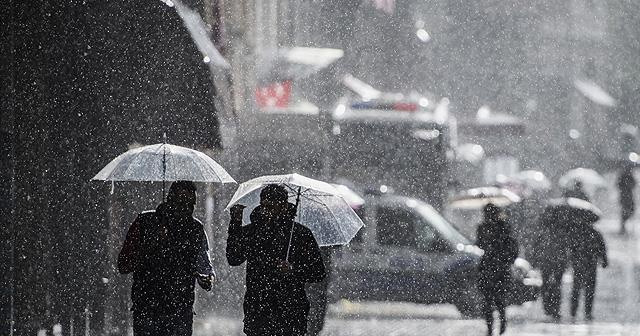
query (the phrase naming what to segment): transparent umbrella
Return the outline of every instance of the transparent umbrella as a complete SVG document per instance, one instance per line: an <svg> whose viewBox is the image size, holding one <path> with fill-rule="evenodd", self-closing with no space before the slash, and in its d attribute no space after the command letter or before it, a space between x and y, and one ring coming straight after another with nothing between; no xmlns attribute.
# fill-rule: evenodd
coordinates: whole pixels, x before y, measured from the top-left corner
<svg viewBox="0 0 640 336"><path fill-rule="evenodd" d="M163 181L163 200L164 198L164 182L183 180L198 182L221 183L237 183L223 167L207 155L203 153L189 148L167 144L155 144L132 149L120 155L114 159L92 178L92 180L117 181Z"/></svg>
<svg viewBox="0 0 640 336"><path fill-rule="evenodd" d="M543 172L535 170L525 170L516 174L514 177L515 180L520 182L526 187L533 190L540 190L544 191L546 190L550 190L552 185L551 181L547 178Z"/></svg>
<svg viewBox="0 0 640 336"><path fill-rule="evenodd" d="M595 190L606 187L606 180L598 173L595 170L586 168L577 168L568 171L560 177L559 181L559 185L564 188L571 188L577 182L581 182L586 188Z"/></svg>
<svg viewBox="0 0 640 336"><path fill-rule="evenodd" d="M243 226L250 223L249 215L259 204L260 199L259 195L263 187L269 184L279 184L285 186L289 192L289 199L291 203L297 203L297 222L309 228L320 246L339 245L346 244L351 241L358 231L364 224L353 210L348 202L343 198L342 193L333 186L327 183L297 174L290 174L286 175L275 175L258 177L241 184L228 204L227 209L236 204L244 204L249 211L244 211Z"/></svg>
<svg viewBox="0 0 640 336"><path fill-rule="evenodd" d="M452 197L449 201L449 207L457 209L481 209L489 203L495 204L496 206L503 207L515 203L520 202L520 197L514 193L506 189L495 187L483 187L479 188L474 188L463 191Z"/></svg>

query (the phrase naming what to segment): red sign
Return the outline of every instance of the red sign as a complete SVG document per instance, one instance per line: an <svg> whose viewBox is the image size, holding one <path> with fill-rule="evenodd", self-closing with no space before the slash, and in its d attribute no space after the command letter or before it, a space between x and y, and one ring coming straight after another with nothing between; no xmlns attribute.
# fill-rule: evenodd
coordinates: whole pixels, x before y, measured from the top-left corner
<svg viewBox="0 0 640 336"><path fill-rule="evenodd" d="M257 87L255 95L257 105L261 108L287 108L289 104L291 93L292 81L288 80L287 81L268 84L267 86Z"/></svg>

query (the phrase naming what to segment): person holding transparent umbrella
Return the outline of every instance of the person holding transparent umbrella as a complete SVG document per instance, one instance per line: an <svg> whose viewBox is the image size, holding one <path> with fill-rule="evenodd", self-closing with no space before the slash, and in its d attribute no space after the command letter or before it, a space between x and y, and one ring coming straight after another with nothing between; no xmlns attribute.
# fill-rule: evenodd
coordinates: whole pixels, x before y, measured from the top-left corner
<svg viewBox="0 0 640 336"><path fill-rule="evenodd" d="M238 266L246 262L246 290L243 307L244 311L244 333L250 336L256 335L283 336L302 335L306 334L309 305L305 291L305 283L321 281L325 276L325 269L320 250L311 230L295 222L296 205L288 202L288 192L284 186L277 184L267 184L260 192L260 202L250 215L251 223L243 227L242 222L244 205L235 204L230 208L231 218L229 226L226 254L228 262L231 266Z"/></svg>
<svg viewBox="0 0 640 336"><path fill-rule="evenodd" d="M131 295L134 326L134 335L175 336L192 334L194 293L196 281L204 290L210 290L214 277L208 254L208 243L202 223L193 217L197 194L194 182L211 183L235 183L234 179L216 162L206 154L189 148L167 144L165 139L164 143L145 146L131 149L112 160L91 179L111 182L113 191L116 181L132 181L162 182L162 202L156 209L140 213L130 227L118 258L118 271L123 274L134 273ZM173 180L168 194L165 201L165 184Z"/></svg>
<svg viewBox="0 0 640 336"><path fill-rule="evenodd" d="M176 181L170 187L166 202L161 203L155 211L147 211L139 214L129 229L118 259L118 269L121 274L133 273L133 283L131 293L133 317L134 336L187 336L192 334L194 294L196 280L204 290L211 290L215 275L208 253L208 242L202 223L193 217L193 213L196 201L196 187L192 181Z"/></svg>

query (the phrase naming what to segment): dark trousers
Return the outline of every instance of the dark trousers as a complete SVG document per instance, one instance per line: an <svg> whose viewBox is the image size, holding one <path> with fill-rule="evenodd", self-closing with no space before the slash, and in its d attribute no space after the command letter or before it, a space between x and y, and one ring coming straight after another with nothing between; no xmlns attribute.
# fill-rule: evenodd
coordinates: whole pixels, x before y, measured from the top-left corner
<svg viewBox="0 0 640 336"><path fill-rule="evenodd" d="M554 267L547 268L543 268L542 273L543 282L542 287L542 297L544 310L546 315L557 317L560 315L561 299L561 295L562 277L564 272L564 268Z"/></svg>
<svg viewBox="0 0 640 336"><path fill-rule="evenodd" d="M137 309L133 311L133 324L134 336L191 336L193 331L193 312L191 308L186 309L174 309L170 311L166 310L153 310Z"/></svg>
<svg viewBox="0 0 640 336"><path fill-rule="evenodd" d="M596 267L588 267L583 269L579 268L574 269L574 276L571 300L571 316L576 316L581 294L584 290L584 310L586 319L592 317L593 304L595 295L596 281L596 274L597 270Z"/></svg>
<svg viewBox="0 0 640 336"><path fill-rule="evenodd" d="M305 336L307 329L307 319L309 307L271 307L269 310L264 308L255 310L245 304L244 333L248 336Z"/></svg>
<svg viewBox="0 0 640 336"><path fill-rule="evenodd" d="M506 302L504 293L494 292L485 292L482 294L484 299L482 306L482 313L485 320L488 324L493 325L493 311L496 310L499 312L500 319L504 323L506 320Z"/></svg>

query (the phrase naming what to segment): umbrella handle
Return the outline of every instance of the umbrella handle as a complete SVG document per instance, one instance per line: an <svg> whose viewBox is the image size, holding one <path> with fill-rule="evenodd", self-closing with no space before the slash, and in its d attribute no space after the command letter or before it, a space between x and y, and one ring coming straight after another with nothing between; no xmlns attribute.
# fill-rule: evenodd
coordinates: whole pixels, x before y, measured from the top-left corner
<svg viewBox="0 0 640 336"><path fill-rule="evenodd" d="M292 222L292 224L290 232L289 242L285 259L285 261L289 262L290 251L292 242L292 238L295 224L295 222Z"/></svg>
<svg viewBox="0 0 640 336"><path fill-rule="evenodd" d="M294 231L295 221L292 222L292 228L291 226L289 241L286 254L285 261L289 262L290 248L291 250L293 231ZM298 188L298 189L296 201L294 209L295 209L296 213L297 214L299 202L300 202L301 191L301 187Z"/></svg>

